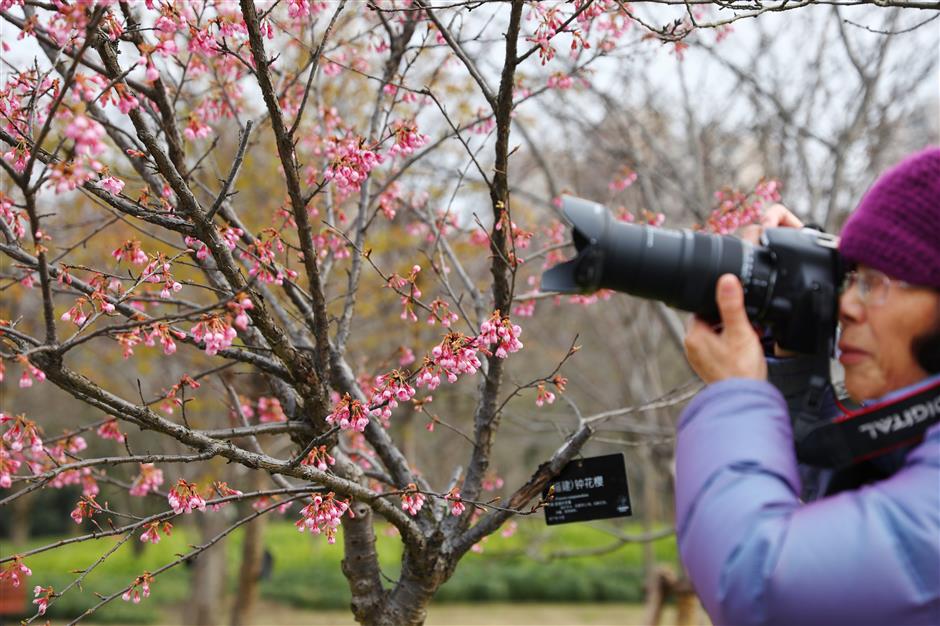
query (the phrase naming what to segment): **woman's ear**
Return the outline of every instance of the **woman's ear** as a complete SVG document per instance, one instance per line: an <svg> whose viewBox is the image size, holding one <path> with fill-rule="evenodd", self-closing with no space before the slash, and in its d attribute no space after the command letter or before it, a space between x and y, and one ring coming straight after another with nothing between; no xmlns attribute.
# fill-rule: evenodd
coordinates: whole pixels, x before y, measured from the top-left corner
<svg viewBox="0 0 940 626"><path fill-rule="evenodd" d="M933 330L925 335L915 338L912 344L912 350L915 357L921 367L930 374L935 374L940 373L940 292L936 292L937 299L936 318Z"/></svg>

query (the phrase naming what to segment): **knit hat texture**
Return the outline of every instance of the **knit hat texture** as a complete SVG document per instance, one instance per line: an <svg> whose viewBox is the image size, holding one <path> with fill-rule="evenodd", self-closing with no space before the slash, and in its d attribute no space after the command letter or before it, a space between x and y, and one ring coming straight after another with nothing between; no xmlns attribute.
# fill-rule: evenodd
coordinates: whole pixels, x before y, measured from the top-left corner
<svg viewBox="0 0 940 626"><path fill-rule="evenodd" d="M882 175L867 192L855 212L850 216L842 230L839 249L843 257L850 262L864 264L889 276L912 284L940 289L940 147L930 147L909 157Z"/></svg>

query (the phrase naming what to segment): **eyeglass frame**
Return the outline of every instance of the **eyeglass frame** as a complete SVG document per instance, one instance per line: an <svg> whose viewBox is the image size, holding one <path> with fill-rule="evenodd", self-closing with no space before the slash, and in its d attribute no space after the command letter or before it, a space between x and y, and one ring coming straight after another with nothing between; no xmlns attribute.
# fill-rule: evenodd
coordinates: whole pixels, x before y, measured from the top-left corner
<svg viewBox="0 0 940 626"><path fill-rule="evenodd" d="M858 297L862 305L882 306L887 300L891 285L895 284L903 288L909 288L913 285L902 280L892 278L880 271L866 268L862 270L855 269L845 272L839 291L840 296L846 294L853 286L857 287ZM871 299L874 293L881 293L880 297L875 300Z"/></svg>

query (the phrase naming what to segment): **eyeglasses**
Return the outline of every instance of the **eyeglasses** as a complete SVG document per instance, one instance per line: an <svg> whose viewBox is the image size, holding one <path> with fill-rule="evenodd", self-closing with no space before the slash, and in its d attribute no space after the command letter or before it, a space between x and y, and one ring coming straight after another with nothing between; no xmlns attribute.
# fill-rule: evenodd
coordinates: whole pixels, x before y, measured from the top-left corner
<svg viewBox="0 0 940 626"><path fill-rule="evenodd" d="M882 305L886 302L892 283L905 288L911 286L904 281L893 279L880 272L873 270L855 270L846 272L839 293L845 295L853 286L857 287L858 299L865 305L878 306Z"/></svg>

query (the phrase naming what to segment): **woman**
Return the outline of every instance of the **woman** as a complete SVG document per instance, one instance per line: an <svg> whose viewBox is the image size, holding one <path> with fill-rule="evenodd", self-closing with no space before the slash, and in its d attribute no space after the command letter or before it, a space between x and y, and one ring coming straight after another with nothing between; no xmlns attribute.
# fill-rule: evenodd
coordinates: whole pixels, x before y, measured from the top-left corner
<svg viewBox="0 0 940 626"><path fill-rule="evenodd" d="M723 323L719 332L697 319L685 339L689 363L709 386L685 409L679 424L676 467L677 531L681 557L706 610L716 624L940 624L940 423L929 428L922 442L903 451L888 477L804 503L799 499L804 486L794 453L790 420L783 395L767 381L767 365L760 340L745 315L742 286L732 274L721 277L715 292ZM909 158L877 180L843 230L839 251L856 269L848 274L840 301L839 360L845 368L845 390L856 402L889 401L940 383L940 149L931 148ZM794 225L792 216L779 212L763 225Z"/></svg>

